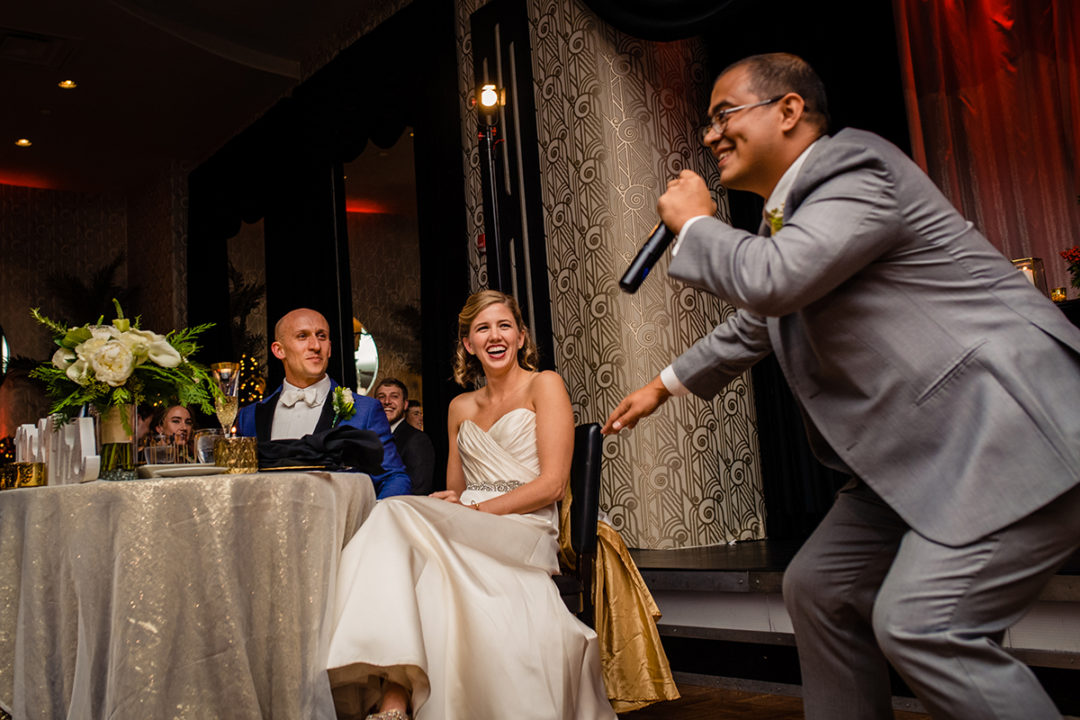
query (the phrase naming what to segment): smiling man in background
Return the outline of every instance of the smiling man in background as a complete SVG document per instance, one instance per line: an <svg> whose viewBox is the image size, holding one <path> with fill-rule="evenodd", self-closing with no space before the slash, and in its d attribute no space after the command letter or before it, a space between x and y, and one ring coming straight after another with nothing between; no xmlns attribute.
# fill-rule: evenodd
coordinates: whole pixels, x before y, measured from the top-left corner
<svg viewBox="0 0 1080 720"><path fill-rule="evenodd" d="M407 420L409 400L407 386L396 378L384 378L375 389L374 398L381 403L392 431L394 440L412 482L412 493L418 495L430 494L434 489L434 449L431 440L425 433L411 425Z"/></svg>

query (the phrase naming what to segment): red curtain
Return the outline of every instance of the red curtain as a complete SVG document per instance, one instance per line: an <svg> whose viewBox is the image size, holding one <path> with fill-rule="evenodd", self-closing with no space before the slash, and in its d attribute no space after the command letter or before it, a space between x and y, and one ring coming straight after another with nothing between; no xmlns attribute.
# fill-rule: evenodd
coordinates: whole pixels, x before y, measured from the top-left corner
<svg viewBox="0 0 1080 720"><path fill-rule="evenodd" d="M1080 244L1080 3L1075 0L893 0L913 155L955 206L1009 258L1042 257L1050 287L1070 285L1060 250ZM1070 288L1069 298L1078 293Z"/></svg>

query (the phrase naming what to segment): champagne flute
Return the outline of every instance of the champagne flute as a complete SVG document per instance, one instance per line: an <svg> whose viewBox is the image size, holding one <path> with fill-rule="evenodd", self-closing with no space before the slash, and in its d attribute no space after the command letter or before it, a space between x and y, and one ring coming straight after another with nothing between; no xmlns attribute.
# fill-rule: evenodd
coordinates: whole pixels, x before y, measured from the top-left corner
<svg viewBox="0 0 1080 720"><path fill-rule="evenodd" d="M222 426L225 437L231 436L238 409L238 399L239 363L226 362L211 364L211 371L218 384L222 397L215 398L215 408L217 417Z"/></svg>

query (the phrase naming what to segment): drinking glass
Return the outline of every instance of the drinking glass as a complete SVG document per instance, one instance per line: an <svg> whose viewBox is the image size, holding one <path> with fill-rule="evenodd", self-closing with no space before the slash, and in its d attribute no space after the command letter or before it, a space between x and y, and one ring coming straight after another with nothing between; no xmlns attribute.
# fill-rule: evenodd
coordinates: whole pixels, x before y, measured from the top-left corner
<svg viewBox="0 0 1080 720"><path fill-rule="evenodd" d="M150 445L146 446L143 451L146 463L151 465L164 464L175 464L178 460L177 446L173 443L168 441L163 434L158 434Z"/></svg>
<svg viewBox="0 0 1080 720"><path fill-rule="evenodd" d="M217 442L223 435L222 430L215 428L205 428L196 431L194 434L194 445L196 458L196 462L203 464L211 464L214 460L214 449Z"/></svg>
<svg viewBox="0 0 1080 720"><path fill-rule="evenodd" d="M221 391L222 397L215 399L216 414L226 436L231 436L238 409L238 397L239 363L229 362L211 364L211 371Z"/></svg>

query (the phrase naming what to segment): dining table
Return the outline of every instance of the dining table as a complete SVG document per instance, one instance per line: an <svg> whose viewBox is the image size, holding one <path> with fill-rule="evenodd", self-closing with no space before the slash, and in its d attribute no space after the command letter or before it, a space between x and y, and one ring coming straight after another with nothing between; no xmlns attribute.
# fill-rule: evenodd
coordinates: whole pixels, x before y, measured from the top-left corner
<svg viewBox="0 0 1080 720"><path fill-rule="evenodd" d="M325 668L339 555L376 503L370 477L360 473L290 470L280 472L200 475L13 489L0 492L0 707L15 718L87 720L138 718L325 719L336 718Z"/></svg>

